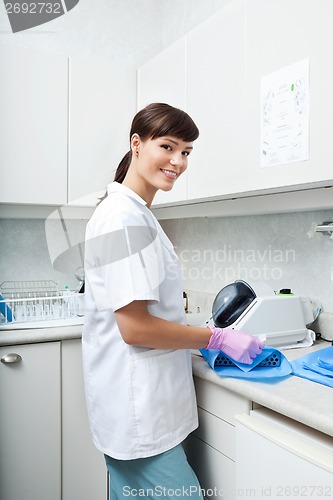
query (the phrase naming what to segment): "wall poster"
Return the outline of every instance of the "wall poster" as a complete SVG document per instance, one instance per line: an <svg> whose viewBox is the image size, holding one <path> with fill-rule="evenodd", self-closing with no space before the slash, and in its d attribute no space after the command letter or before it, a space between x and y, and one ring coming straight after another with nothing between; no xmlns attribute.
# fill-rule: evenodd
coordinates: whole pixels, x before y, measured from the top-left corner
<svg viewBox="0 0 333 500"><path fill-rule="evenodd" d="M294 162L309 160L309 59L305 59L262 77L261 82L261 140L260 163L261 167L269 167Z"/></svg>

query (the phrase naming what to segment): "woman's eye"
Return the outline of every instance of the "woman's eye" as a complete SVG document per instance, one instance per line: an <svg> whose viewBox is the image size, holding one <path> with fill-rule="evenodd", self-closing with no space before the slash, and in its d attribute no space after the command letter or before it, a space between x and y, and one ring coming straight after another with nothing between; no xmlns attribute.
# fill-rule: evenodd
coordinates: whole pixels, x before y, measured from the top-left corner
<svg viewBox="0 0 333 500"><path fill-rule="evenodd" d="M165 144L164 143L161 147L169 151L173 150L172 149L170 145Z"/></svg>
<svg viewBox="0 0 333 500"><path fill-rule="evenodd" d="M190 152L188 151L184 151L181 153L185 156L189 156Z"/></svg>

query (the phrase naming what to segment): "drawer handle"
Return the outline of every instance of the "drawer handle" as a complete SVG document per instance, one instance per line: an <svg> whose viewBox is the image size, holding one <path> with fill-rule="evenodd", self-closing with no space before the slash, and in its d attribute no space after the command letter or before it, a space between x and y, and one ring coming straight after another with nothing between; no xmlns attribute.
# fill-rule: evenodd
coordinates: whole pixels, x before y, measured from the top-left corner
<svg viewBox="0 0 333 500"><path fill-rule="evenodd" d="M16 363L20 362L22 361L22 357L18 354L14 353L8 353L1 358L1 362L5 364Z"/></svg>

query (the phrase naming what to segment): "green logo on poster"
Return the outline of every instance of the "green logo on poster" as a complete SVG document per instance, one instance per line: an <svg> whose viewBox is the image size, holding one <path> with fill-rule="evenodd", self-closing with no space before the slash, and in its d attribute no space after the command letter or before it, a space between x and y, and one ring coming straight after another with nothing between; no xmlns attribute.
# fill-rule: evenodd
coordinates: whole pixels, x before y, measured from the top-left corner
<svg viewBox="0 0 333 500"><path fill-rule="evenodd" d="M42 2L22 1L13 1L9 2L4 0L4 3L13 33L22 31L44 24L65 14L72 9L78 4L79 0L62 0Z"/></svg>

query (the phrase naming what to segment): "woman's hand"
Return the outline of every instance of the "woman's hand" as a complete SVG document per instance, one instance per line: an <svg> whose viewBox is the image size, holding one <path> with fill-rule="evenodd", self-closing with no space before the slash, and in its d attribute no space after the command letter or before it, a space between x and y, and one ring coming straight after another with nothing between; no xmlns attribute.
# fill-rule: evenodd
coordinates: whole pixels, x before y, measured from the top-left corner
<svg viewBox="0 0 333 500"><path fill-rule="evenodd" d="M247 364L252 364L255 357L263 351L264 343L255 337L244 332L231 329L223 329L215 327L207 327L211 330L212 334L206 348L209 349L216 349L220 350L236 361Z"/></svg>

